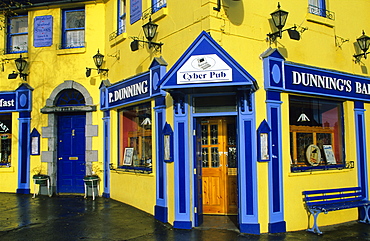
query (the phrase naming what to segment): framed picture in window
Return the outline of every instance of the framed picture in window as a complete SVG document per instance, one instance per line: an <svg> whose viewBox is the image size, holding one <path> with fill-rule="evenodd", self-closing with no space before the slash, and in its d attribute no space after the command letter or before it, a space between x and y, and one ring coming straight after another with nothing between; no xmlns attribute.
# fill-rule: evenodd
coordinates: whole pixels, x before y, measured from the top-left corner
<svg viewBox="0 0 370 241"><path fill-rule="evenodd" d="M124 156L123 165L127 165L128 166L132 165L132 161L133 157L134 148L125 148Z"/></svg>

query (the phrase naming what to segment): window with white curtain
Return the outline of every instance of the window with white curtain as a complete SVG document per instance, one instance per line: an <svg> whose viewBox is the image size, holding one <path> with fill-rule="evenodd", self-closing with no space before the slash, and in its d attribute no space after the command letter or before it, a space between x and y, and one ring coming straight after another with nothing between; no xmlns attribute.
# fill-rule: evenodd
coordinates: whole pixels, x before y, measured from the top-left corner
<svg viewBox="0 0 370 241"><path fill-rule="evenodd" d="M29 16L25 15L17 16L8 18L8 31L7 40L8 38L7 47L7 52L10 53L18 53L27 52L28 46L28 17Z"/></svg>
<svg viewBox="0 0 370 241"><path fill-rule="evenodd" d="M85 45L85 10L83 9L75 9L71 10L64 10L63 13L63 29L62 48L77 48L84 47Z"/></svg>

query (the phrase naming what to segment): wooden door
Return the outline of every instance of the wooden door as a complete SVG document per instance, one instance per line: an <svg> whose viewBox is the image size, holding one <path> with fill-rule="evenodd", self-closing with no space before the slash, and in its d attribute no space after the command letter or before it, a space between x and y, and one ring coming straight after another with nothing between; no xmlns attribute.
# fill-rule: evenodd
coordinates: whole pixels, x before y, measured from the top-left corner
<svg viewBox="0 0 370 241"><path fill-rule="evenodd" d="M236 172L236 168L228 168L229 154L230 150L236 152L236 146L232 147L235 149L230 149L230 130L227 128L231 126L234 128L233 132L235 132L235 125L230 125L230 122L234 122L234 118L203 118L201 125L201 142L202 164L203 214L235 214L237 211L236 199L237 201Z"/></svg>

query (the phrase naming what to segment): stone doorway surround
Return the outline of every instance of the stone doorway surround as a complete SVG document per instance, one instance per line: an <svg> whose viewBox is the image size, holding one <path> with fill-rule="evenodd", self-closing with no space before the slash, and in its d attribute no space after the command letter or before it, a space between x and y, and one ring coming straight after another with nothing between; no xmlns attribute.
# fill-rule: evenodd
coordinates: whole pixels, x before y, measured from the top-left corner
<svg viewBox="0 0 370 241"><path fill-rule="evenodd" d="M92 112L97 111L97 106L93 104L93 99L85 87L77 82L71 80L67 80L55 88L52 92L50 96L46 101L46 105L41 109L41 113L48 114L48 126L42 128L42 138L48 138L48 150L41 153L41 162L48 163L48 174L51 178L51 184L54 194L56 190L57 156L57 115L61 113L81 112L85 112L86 116L86 122L85 135L86 139L85 160L86 166L91 166L93 162L98 162L98 150L92 150L92 140L94 136L98 136L98 125L92 125ZM60 107L55 105L59 93L67 89L74 89L80 92L84 96L86 105L82 106L72 106Z"/></svg>

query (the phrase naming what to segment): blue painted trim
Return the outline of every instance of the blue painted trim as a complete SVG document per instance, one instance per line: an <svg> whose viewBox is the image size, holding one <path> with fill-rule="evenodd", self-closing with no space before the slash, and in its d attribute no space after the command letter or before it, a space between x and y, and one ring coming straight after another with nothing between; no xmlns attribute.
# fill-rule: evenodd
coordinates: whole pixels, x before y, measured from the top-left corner
<svg viewBox="0 0 370 241"><path fill-rule="evenodd" d="M281 93L277 91L266 91L266 99L268 100L281 101Z"/></svg>
<svg viewBox="0 0 370 241"><path fill-rule="evenodd" d="M102 197L106 198L110 198L110 193L105 193L105 191L102 195Z"/></svg>
<svg viewBox="0 0 370 241"><path fill-rule="evenodd" d="M154 210L154 218L164 223L167 223L168 221L168 208L166 207L155 205Z"/></svg>
<svg viewBox="0 0 370 241"><path fill-rule="evenodd" d="M253 175L253 161L248 154L252 153L253 150L251 150L252 142L252 137L250 133L248 133L251 129L251 122L249 121L245 121L244 124L245 137L244 142L244 148L243 148L246 152L245 161L246 159L245 174L246 172L245 179L245 186L247 190L253 190L254 182L257 180L254 180ZM254 213L254 207L256 203L254 201L254 197L253 199L254 193L252 192L246 192L245 194L246 204L246 215L253 215Z"/></svg>
<svg viewBox="0 0 370 241"><path fill-rule="evenodd" d="M186 213L187 200L186 199L186 182L187 182L185 170L186 170L186 161L184 157L185 157L185 141L184 141L186 133L185 132L185 123L179 123L178 125L178 129L179 137L177 141L178 141L178 150L179 152L178 159L179 173L178 171L179 177L179 207L179 212L182 213Z"/></svg>
<svg viewBox="0 0 370 241"><path fill-rule="evenodd" d="M174 149L175 187L175 222L185 223L190 222L191 224L190 211L190 164L192 160L189 157L189 141L188 130L189 126L187 125L188 119L187 114L188 116L188 105L185 99L181 99L184 108L179 113L174 115Z"/></svg>
<svg viewBox="0 0 370 241"><path fill-rule="evenodd" d="M20 189L19 187L16 191L17 194L30 194L30 189Z"/></svg>
<svg viewBox="0 0 370 241"><path fill-rule="evenodd" d="M110 147L111 138L110 131L110 114L109 110L104 112L103 123L103 136L104 136L103 140L104 144L103 143L104 148L103 157L103 161L104 165L103 170L104 175L103 178L104 184L103 182L104 188L104 194L109 196L110 194L110 161L111 157L110 152L111 148Z"/></svg>
<svg viewBox="0 0 370 241"><path fill-rule="evenodd" d="M161 90L176 89L189 88L221 86L247 86L253 91L258 90L258 85L256 80L234 59L207 33L203 30L200 34L172 67L161 80ZM177 84L177 72L186 62L191 56L196 55L207 55L209 54L215 54L227 64L233 71L232 77L232 81L227 83L223 82L212 83L194 84Z"/></svg>
<svg viewBox="0 0 370 241"><path fill-rule="evenodd" d="M239 204L239 225L241 232L257 234L260 234L258 219L258 198L257 183L257 155L256 151L257 145L255 117L254 108L251 110L248 108L242 108L241 103L242 101L245 106L248 98L245 97L246 92L238 97L239 99L237 129L239 130L238 141L238 184L239 192L238 196ZM252 103L251 106L254 106L254 95L252 95L250 99Z"/></svg>
<svg viewBox="0 0 370 241"><path fill-rule="evenodd" d="M364 109L364 102L358 101L354 101L354 105L355 109Z"/></svg>
<svg viewBox="0 0 370 241"><path fill-rule="evenodd" d="M240 232L243 233L259 235L260 233L260 225L258 224L250 224L246 223L248 224L240 224L239 227Z"/></svg>
<svg viewBox="0 0 370 241"><path fill-rule="evenodd" d="M368 191L368 187L367 160L366 155L367 151L366 144L366 137L365 135L366 131L365 126L365 122L364 109L355 109L355 116L356 138L356 150L357 154L358 176L358 182L359 186L363 189L367 199L369 197Z"/></svg>
<svg viewBox="0 0 370 241"><path fill-rule="evenodd" d="M271 228L274 229L276 228L275 224L284 222L284 210L283 181L282 144L282 132L281 128L282 124L281 117L281 107L282 101L280 101L280 92L277 92L269 95L274 97L273 100L267 100L267 114L268 122L271 128L271 138L270 142L271 154L272 158L269 164L269 223L272 225ZM280 231L282 230L283 226L278 226ZM270 230L268 232L274 232L276 231Z"/></svg>
<svg viewBox="0 0 370 241"><path fill-rule="evenodd" d="M30 123L31 119L30 116L30 112L20 112L19 125L18 156L18 190L30 190L30 147L29 149L30 143Z"/></svg>
<svg viewBox="0 0 370 241"><path fill-rule="evenodd" d="M163 130L165 125L165 121L166 115L165 110L166 106L165 106L164 98L156 98L155 103L156 105L154 109L155 110L156 126L156 160L156 204L154 208L154 217L160 221L167 223L168 221L168 215L167 198L168 200L167 193L167 167L164 161L164 149Z"/></svg>
<svg viewBox="0 0 370 241"><path fill-rule="evenodd" d="M279 222L273 223L269 223L268 225L269 233L282 233L286 232L286 223L285 221L281 221Z"/></svg>
<svg viewBox="0 0 370 241"><path fill-rule="evenodd" d="M192 229L192 223L189 221L174 221L174 223L173 227L177 229Z"/></svg>

